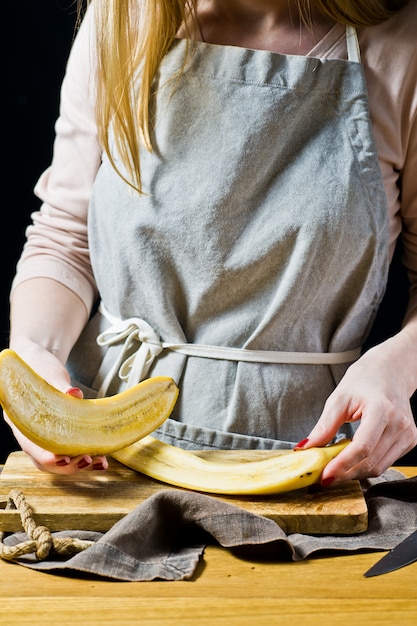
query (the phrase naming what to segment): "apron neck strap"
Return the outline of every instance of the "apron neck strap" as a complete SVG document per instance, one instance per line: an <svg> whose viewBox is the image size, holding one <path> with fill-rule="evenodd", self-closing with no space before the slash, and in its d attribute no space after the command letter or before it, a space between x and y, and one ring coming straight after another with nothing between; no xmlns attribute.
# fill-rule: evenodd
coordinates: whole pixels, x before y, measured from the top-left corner
<svg viewBox="0 0 417 626"><path fill-rule="evenodd" d="M359 63L361 62L361 58L359 45L356 28L350 25L346 25L346 42L347 48L348 60Z"/></svg>

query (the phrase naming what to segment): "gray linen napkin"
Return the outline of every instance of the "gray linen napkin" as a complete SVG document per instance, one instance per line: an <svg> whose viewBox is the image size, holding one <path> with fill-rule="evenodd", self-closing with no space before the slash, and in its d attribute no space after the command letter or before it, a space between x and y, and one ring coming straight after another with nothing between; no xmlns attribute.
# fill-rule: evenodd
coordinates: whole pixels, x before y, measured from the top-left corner
<svg viewBox="0 0 417 626"><path fill-rule="evenodd" d="M347 536L327 535L314 536L297 533L288 535L273 521L207 495L179 490L164 490L151 497L119 521L107 533L66 531L53 533L54 537L76 537L96 542L92 546L74 556L63 558L50 554L47 560L38 562L33 554L18 558L15 562L27 567L52 573L93 575L122 581L183 580L193 577L207 544L214 542L247 558L262 558L298 561L322 552L349 553L360 550L389 550L417 528L417 477L408 479L395 470L389 470L383 476L362 482L369 513L368 531L360 534ZM26 533L15 533L5 537L3 544L13 546L27 539Z"/></svg>

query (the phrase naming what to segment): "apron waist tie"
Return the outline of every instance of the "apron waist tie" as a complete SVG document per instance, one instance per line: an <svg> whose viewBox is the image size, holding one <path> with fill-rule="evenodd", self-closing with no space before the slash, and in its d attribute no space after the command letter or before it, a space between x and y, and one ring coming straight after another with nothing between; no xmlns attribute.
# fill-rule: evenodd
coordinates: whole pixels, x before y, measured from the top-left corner
<svg viewBox="0 0 417 626"><path fill-rule="evenodd" d="M122 320L109 313L101 303L99 310L110 323L110 327L98 335L97 342L99 346L109 346L124 342L118 358L104 380L98 393L99 397L105 395L111 381L116 374L130 387L144 379L157 356L166 349L188 356L215 359L270 364L304 364L333 365L353 362L360 356L361 348L356 348L348 351L327 353L317 352L292 352L268 350L258 350L198 344L163 342L151 326L144 320L134 317ZM139 342L140 346L130 355L126 356L135 342Z"/></svg>

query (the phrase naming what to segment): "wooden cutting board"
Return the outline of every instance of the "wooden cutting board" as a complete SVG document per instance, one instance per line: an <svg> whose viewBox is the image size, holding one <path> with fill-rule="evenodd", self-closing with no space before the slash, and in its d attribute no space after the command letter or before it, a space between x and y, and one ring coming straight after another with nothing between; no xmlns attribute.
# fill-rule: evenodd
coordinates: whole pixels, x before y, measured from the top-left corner
<svg viewBox="0 0 417 626"><path fill-rule="evenodd" d="M72 476L55 475L38 471L24 452L13 452L9 456L0 475L0 531L15 532L22 529L19 511L6 509L7 500L11 489L19 489L24 495L33 512L36 524L48 527L50 531L65 530L89 530L106 531L121 518L158 491L177 488L156 481L131 470L113 459L109 458L110 468L106 471L82 472ZM366 531L368 522L368 510L358 481L353 481L345 485L332 487L323 490L316 486L291 492L277 496L236 497L212 496L273 520L287 533L298 532L312 534L353 534ZM234 451L230 452L206 451L197 454L226 462L263 458L272 453L265 451Z"/></svg>

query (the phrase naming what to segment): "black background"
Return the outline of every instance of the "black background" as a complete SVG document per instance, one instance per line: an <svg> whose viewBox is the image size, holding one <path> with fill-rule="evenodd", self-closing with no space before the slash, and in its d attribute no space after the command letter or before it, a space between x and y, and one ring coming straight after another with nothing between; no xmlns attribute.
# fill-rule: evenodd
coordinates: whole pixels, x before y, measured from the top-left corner
<svg viewBox="0 0 417 626"><path fill-rule="evenodd" d="M2 128L3 132L2 187L2 203L3 223L0 229L1 243L1 276L0 327L1 349L8 346L8 295L16 264L24 239L24 232L31 213L39 207L39 201L33 194L33 187L41 173L50 164L55 121L58 111L59 91L69 49L73 38L76 14L73 0L19 0L19 2L7 2L2 9L3 19L2 50ZM18 449L16 442L1 418L0 423L0 463L4 462L11 450Z"/></svg>
<svg viewBox="0 0 417 626"><path fill-rule="evenodd" d="M39 202L33 194L33 187L42 171L50 164L55 122L58 111L60 85L73 36L76 16L73 0L22 0L16 2L7 3L3 10L3 56L4 62L2 98L3 129L4 133L2 177L3 225L0 230L2 259L1 273L0 324L1 349L8 346L8 295L15 268L24 240L24 232L31 213L39 207ZM398 329L406 302L407 281L399 261L402 250L398 249L390 275L389 287L367 346L387 337ZM0 464L5 461L10 451L17 449L17 445L7 426L0 421ZM417 449L402 458L398 463L417 465ZM417 417L417 398L413 397L414 413ZM9 38L4 37L9 31Z"/></svg>

